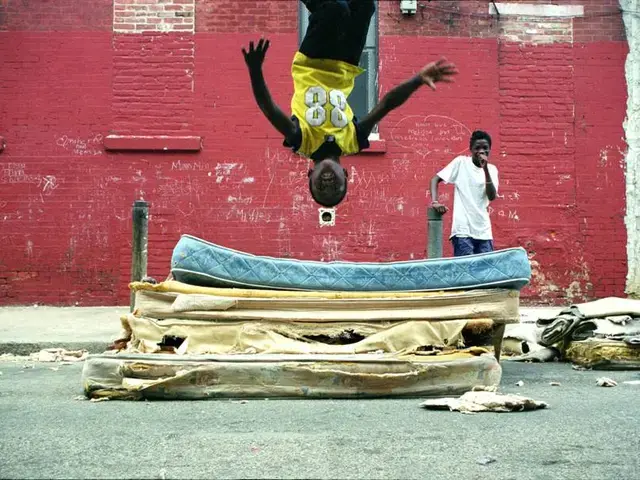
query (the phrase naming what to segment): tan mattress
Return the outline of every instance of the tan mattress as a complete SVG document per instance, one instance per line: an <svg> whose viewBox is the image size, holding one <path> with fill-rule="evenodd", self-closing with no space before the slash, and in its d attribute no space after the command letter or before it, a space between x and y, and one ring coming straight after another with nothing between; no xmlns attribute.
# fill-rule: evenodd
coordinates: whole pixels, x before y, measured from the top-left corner
<svg viewBox="0 0 640 480"><path fill-rule="evenodd" d="M162 354L114 354L90 355L85 362L82 377L85 394L92 398L100 398L136 400L144 399L183 400L226 398L272 398L287 397L310 398L369 398L374 397L459 395L478 386L488 387L498 385L501 378L501 367L492 355L476 353L462 352L436 356L344 355L214 355L182 356Z"/></svg>
<svg viewBox="0 0 640 480"><path fill-rule="evenodd" d="M574 341L569 343L565 352L565 358L570 361L578 365L596 369L640 369L640 347L629 345L622 341L618 341L603 339L591 339L583 341Z"/></svg>

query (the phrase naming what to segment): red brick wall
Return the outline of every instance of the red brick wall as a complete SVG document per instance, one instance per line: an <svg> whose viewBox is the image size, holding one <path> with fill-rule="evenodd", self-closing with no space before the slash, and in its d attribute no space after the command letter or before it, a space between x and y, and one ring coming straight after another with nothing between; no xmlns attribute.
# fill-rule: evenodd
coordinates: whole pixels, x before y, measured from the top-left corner
<svg viewBox="0 0 640 480"><path fill-rule="evenodd" d="M254 104L240 48L263 33L273 41L264 71L275 100L286 110L291 92L290 61L297 44L297 8L294 2L158 0L29 1L5 0L0 5L0 132L8 146L0 155L0 304L35 302L58 304L126 304L129 273L131 203L141 197L151 202L149 273L161 279L168 273L171 250L182 233L190 233L227 246L255 253L308 259L382 261L425 258L428 179L457 153L466 149L469 130L484 128L494 136L493 159L501 174L501 197L491 206L497 248L523 245L530 253L534 269L533 284L523 292L528 302L560 302L623 293L626 270L624 211L623 129L626 97L624 65L627 49L616 1L583 0L585 18L519 22L487 16L487 2L432 2L414 17L401 17L397 1L380 2L380 94L441 53L457 63L461 72L457 84L434 93L424 89L379 126L388 152L346 159L351 184L347 201L338 208L336 227L321 227L306 185L307 162L290 153ZM198 153L105 152L101 140L107 135L201 135L204 149ZM121 33L130 17L137 33ZM443 198L451 206L451 187L442 188ZM546 36L546 44L532 44Z"/></svg>

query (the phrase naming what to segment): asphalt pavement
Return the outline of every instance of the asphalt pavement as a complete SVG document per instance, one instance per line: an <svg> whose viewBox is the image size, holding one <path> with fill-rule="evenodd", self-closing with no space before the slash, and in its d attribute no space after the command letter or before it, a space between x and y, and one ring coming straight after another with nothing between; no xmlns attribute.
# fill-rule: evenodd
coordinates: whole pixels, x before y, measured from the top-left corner
<svg viewBox="0 0 640 480"><path fill-rule="evenodd" d="M523 364L503 362L504 372L501 390L549 402L549 409L530 412L465 414L445 411L429 411L419 408L422 399L336 400L278 400L163 402L88 401L81 398L81 364L66 365L4 360L0 364L0 478L213 478L450 479L631 479L640 478L640 385L622 383L640 379L640 372L575 371L567 364ZM619 382L617 387L607 388L595 386L597 377L608 376Z"/></svg>

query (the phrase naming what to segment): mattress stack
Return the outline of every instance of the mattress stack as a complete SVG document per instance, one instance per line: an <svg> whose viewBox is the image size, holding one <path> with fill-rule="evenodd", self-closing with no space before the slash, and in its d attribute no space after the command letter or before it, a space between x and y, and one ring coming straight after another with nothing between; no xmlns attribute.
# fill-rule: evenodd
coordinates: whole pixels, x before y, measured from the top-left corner
<svg viewBox="0 0 640 480"><path fill-rule="evenodd" d="M526 251L515 249L458 259L440 259L392 263L316 262L256 256L226 248L189 236L183 236L174 249L171 272L173 279L157 284L137 282L131 285L136 300L134 312L122 318L123 334L114 351L88 358L83 376L87 395L115 398L190 398L249 397L365 397L411 395L423 396L462 393L476 386L493 386L500 382L501 369L493 355L481 348L464 348L462 333L470 325L518 323L519 290L531 277Z"/></svg>

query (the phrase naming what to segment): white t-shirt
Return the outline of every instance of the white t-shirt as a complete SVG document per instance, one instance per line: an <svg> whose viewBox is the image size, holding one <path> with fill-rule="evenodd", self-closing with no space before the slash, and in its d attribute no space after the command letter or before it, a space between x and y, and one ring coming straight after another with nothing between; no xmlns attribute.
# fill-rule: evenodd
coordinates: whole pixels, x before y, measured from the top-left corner
<svg viewBox="0 0 640 480"><path fill-rule="evenodd" d="M455 185L454 195L452 229L450 238L454 236L469 237L479 240L493 240L492 231L488 210L489 200L486 194L485 174L482 168L475 165L470 156L458 156L437 174L444 182ZM488 170L497 193L499 184L497 168L492 164L488 164Z"/></svg>

